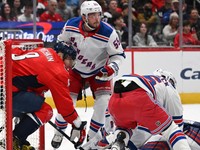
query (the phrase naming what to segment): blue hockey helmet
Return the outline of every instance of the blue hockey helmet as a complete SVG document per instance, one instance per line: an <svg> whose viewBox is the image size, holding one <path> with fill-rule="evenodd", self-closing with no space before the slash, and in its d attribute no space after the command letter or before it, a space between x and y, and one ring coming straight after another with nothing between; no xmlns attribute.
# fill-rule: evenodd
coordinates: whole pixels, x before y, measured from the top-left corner
<svg viewBox="0 0 200 150"><path fill-rule="evenodd" d="M59 42L54 45L54 49L58 54L59 52L63 53L63 60L68 57L68 56L72 58L72 60L75 60L76 58L77 53L75 49L70 45L67 44L63 42Z"/></svg>

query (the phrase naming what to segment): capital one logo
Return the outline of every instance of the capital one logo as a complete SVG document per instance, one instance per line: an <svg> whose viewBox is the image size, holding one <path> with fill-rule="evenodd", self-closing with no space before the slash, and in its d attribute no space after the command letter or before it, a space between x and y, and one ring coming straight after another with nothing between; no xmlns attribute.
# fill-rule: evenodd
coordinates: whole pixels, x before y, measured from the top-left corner
<svg viewBox="0 0 200 150"><path fill-rule="evenodd" d="M186 68L182 70L180 74L181 78L185 79L186 80L191 80L189 79L196 80L200 79L200 71L196 70L194 70L191 68Z"/></svg>

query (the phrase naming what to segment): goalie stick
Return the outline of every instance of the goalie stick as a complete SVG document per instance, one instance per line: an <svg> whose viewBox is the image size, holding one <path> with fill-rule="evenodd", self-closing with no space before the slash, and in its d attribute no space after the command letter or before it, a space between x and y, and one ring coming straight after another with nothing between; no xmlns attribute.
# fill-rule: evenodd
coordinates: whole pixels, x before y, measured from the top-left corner
<svg viewBox="0 0 200 150"><path fill-rule="evenodd" d="M74 145L77 144L73 141L71 141L69 136L59 128L51 121L48 121L48 123L52 126L58 131L67 139ZM80 150L85 150L81 147L79 147Z"/></svg>

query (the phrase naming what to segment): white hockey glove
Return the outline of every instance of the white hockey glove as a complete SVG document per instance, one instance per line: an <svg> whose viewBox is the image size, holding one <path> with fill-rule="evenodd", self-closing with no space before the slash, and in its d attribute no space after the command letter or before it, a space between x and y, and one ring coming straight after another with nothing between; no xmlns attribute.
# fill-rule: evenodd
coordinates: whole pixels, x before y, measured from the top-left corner
<svg viewBox="0 0 200 150"><path fill-rule="evenodd" d="M108 133L107 134L104 127L102 127L102 129L101 127L92 139L91 139L82 146L82 147L84 150L88 150L93 149L91 150L95 149L98 149L97 145L98 141L102 140L104 137L105 139L105 137Z"/></svg>
<svg viewBox="0 0 200 150"><path fill-rule="evenodd" d="M117 64L113 62L114 63L110 63L109 65L103 67L96 76L95 79L101 81L108 81L112 79L112 78L118 74L118 71L119 69Z"/></svg>
<svg viewBox="0 0 200 150"><path fill-rule="evenodd" d="M84 141L86 137L86 127L87 121L82 121L80 126L79 128L75 127L75 126L73 123L71 132L70 136L70 140L73 141L75 140L76 137L78 139L75 145L73 146L77 149L81 146Z"/></svg>

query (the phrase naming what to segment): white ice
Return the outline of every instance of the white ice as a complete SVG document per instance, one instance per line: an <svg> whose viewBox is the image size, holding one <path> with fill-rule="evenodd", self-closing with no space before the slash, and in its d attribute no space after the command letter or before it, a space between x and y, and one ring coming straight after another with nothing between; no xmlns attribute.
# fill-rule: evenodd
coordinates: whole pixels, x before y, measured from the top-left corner
<svg viewBox="0 0 200 150"><path fill-rule="evenodd" d="M200 122L200 116L199 118L200 110L200 104L190 104L186 105L183 105L184 111L184 119L197 121ZM51 140L54 134L54 129L51 125L47 123L45 127L45 150L54 150L51 146ZM93 108L87 108L87 110L85 113L85 108L77 108L77 110L79 114L80 115L82 120L86 120L88 121L88 125L87 128L89 126L89 122L93 111ZM64 138L62 143L59 149L56 150L75 150L74 146L65 138ZM67 135L70 135L70 131L71 129L69 124L69 127L66 132ZM56 108L54 111L54 117L51 119L53 123L54 122L54 118L56 114Z"/></svg>

